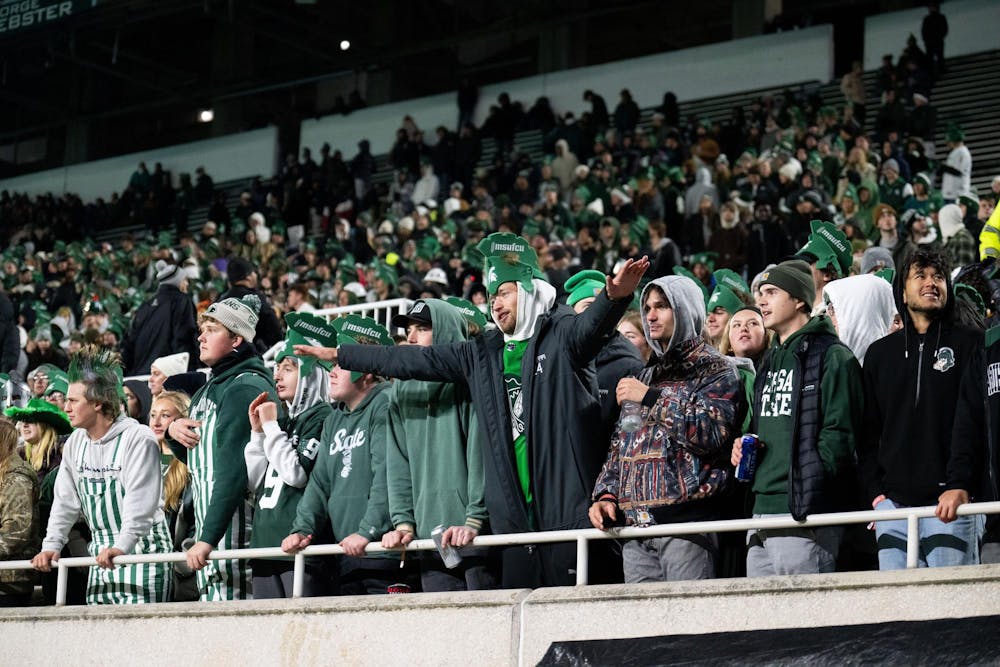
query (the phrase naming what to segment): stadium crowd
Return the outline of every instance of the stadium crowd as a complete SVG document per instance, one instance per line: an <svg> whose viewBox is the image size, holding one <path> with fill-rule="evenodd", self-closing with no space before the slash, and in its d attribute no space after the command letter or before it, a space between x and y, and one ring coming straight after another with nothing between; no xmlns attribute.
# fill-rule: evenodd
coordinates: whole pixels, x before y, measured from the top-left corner
<svg viewBox="0 0 1000 667"><path fill-rule="evenodd" d="M292 560L208 561L212 549L280 545L289 555L315 543L338 543L345 556L307 559L305 593L315 595L550 586L574 583L575 544L484 548L471 544L478 534L633 525L935 505L937 518L920 521L922 566L971 564L997 557L983 517L956 515L960 504L997 497L995 410L1000 377L997 341L1000 176L980 195L970 189L972 158L958 126L948 126L948 152L936 153L931 66L915 44L879 74L882 105L868 134L858 67L843 80L844 104L789 92L736 108L725 124L682 118L670 92L646 124L627 89L612 112L598 93L585 91L586 112L557 115L543 97L528 110L502 94L482 127L437 128L433 145L407 116L390 153L393 181L382 185L366 139L350 162L328 146L290 156L274 180L254 182L231 210L204 170L173 188L169 174L140 164L121 197L85 205L76 197L0 195L3 236L0 368L8 419L0 422L0 560L32 558L48 602L54 595L52 564L62 555L93 555L100 565L72 577L70 601L92 604L290 597ZM868 530L828 528L593 542L590 557L591 582L634 582L905 567L906 522L886 521ZM413 302L401 316L323 318L315 311L401 297ZM0 604L30 604L36 574L0 571ZM185 565L114 565L119 554L186 551ZM144 223L148 236L96 244L92 232L125 220ZM399 552L365 554L372 542L394 549L433 536L443 548L400 561ZM535 162L514 144L517 130L541 129L547 157ZM748 432L760 441L751 482L736 479ZM197 205L210 206L209 222L189 231L187 216ZM479 168L483 136L499 146L492 166Z"/></svg>

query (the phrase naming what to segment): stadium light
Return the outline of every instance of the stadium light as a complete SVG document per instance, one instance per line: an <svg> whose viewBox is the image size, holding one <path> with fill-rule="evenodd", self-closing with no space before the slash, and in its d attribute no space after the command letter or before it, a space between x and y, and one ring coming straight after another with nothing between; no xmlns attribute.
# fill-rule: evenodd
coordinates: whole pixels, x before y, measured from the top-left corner
<svg viewBox="0 0 1000 667"><path fill-rule="evenodd" d="M214 119L214 111L211 109L204 109L199 112L198 117L199 122L206 123L212 122Z"/></svg>
<svg viewBox="0 0 1000 667"><path fill-rule="evenodd" d="M351 44L350 41L345 39L341 41L339 46L341 51L346 51L350 48Z"/></svg>

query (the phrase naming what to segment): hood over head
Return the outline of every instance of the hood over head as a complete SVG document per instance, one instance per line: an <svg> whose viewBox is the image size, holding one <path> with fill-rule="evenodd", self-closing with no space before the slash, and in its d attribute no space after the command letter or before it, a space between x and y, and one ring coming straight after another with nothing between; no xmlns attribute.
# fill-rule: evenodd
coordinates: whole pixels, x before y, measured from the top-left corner
<svg viewBox="0 0 1000 667"><path fill-rule="evenodd" d="M706 319L704 294L690 278L672 275L658 278L645 285L640 298L640 309L643 331L648 344L657 356L661 356L685 341L701 336ZM661 346L660 342L651 339L644 307L649 292L654 286L662 290L673 311L674 329L672 336L665 349Z"/></svg>
<svg viewBox="0 0 1000 667"><path fill-rule="evenodd" d="M891 287L884 279L872 274L863 274L829 282L824 289L825 298L833 306L839 338L853 352L859 363L863 364L866 352L871 343L887 335L892 324L896 310Z"/></svg>
<svg viewBox="0 0 1000 667"><path fill-rule="evenodd" d="M961 210L959 206L955 204L947 204L938 211L938 224L941 230L942 240L946 242L960 231L964 226Z"/></svg>
<svg viewBox="0 0 1000 667"><path fill-rule="evenodd" d="M515 331L511 334L503 333L504 342L528 340L534 334L540 317L551 309L556 299L556 289L546 281L536 278L532 280L533 291L529 293L521 282L516 282L518 295ZM499 325L491 308L490 315L499 330Z"/></svg>

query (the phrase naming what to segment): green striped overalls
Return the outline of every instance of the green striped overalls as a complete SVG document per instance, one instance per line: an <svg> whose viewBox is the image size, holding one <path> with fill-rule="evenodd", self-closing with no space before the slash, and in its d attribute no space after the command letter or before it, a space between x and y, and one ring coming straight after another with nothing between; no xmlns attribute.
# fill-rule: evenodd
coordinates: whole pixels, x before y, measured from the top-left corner
<svg viewBox="0 0 1000 667"><path fill-rule="evenodd" d="M80 448L76 463L77 475L77 489L83 514L92 533L92 539L87 547L93 557L103 549L114 545L122 525L125 489L119 478L121 470L120 447L122 437L120 434L113 444L92 446L91 442L85 441ZM129 604L163 602L169 600L170 565L166 563L134 564L105 569L95 566L90 567L87 589L87 604ZM167 553L172 550L166 523L160 521L153 524L150 534L140 539L133 550L133 554ZM110 461L102 460L101 451L105 447L114 447Z"/></svg>

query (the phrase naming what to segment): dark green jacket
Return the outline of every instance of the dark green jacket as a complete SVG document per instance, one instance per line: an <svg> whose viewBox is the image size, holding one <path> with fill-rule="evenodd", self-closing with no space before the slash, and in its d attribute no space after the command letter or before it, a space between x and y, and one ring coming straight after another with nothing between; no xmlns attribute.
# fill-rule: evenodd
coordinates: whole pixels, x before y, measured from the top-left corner
<svg viewBox="0 0 1000 667"><path fill-rule="evenodd" d="M804 337L816 334L836 334L829 319L824 316L811 318L806 325L782 342L775 340L757 376L758 383L753 408L754 425L764 447L760 452L753 484L755 498L754 514L789 514L789 475L793 440L799 416L796 412L800 397L797 391L799 366L795 352ZM826 478L831 480L850 468L855 460L856 442L863 421L864 397L861 369L854 355L846 346L835 344L827 350L823 360L820 396L819 434L817 445Z"/></svg>

